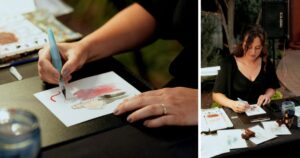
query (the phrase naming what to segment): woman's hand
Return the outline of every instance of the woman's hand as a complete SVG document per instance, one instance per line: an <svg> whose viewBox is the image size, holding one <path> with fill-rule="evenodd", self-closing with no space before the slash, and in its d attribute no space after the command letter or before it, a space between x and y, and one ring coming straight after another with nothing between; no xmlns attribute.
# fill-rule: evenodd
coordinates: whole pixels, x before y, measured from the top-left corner
<svg viewBox="0 0 300 158"><path fill-rule="evenodd" d="M249 109L249 104L247 102L239 101L235 101L234 103L230 108L234 111L238 113L241 113L246 111L247 109L248 107Z"/></svg>
<svg viewBox="0 0 300 158"><path fill-rule="evenodd" d="M140 120L145 119L144 125L148 127L158 127L166 125L198 125L198 90L189 88L179 87L175 88L167 88L145 92L138 95L130 99L126 100L118 106L115 110L114 114L117 115L132 111L132 113L126 118L130 123Z"/></svg>
<svg viewBox="0 0 300 158"><path fill-rule="evenodd" d="M84 63L86 62L87 58L87 52L84 52L83 47L80 43L81 42L75 42L73 43L61 43L57 44L64 64L63 63L62 72L58 72L54 67L52 64L49 46L44 47L44 48L39 51L39 56L38 67L39 77L43 80L49 83L56 84L58 83L60 78L60 74L62 74L64 82L68 82L71 78L71 73L81 68Z"/></svg>
<svg viewBox="0 0 300 158"><path fill-rule="evenodd" d="M262 105L263 106L269 103L270 103L271 100L269 96L265 94L264 95L260 95L257 102L257 105L260 106Z"/></svg>

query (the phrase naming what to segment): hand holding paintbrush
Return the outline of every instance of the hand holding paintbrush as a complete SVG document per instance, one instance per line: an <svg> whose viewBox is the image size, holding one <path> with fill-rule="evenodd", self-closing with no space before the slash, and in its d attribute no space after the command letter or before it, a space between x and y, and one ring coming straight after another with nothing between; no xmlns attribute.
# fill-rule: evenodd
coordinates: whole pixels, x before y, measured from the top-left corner
<svg viewBox="0 0 300 158"><path fill-rule="evenodd" d="M60 54L57 46L56 43L54 36L54 35L51 29L49 27L48 31L48 35L50 48L50 52L52 61L52 63L59 73L61 74L62 66L62 62ZM66 91L64 82L61 75L60 76L59 82L59 86L61 90L61 91L65 98L66 98Z"/></svg>

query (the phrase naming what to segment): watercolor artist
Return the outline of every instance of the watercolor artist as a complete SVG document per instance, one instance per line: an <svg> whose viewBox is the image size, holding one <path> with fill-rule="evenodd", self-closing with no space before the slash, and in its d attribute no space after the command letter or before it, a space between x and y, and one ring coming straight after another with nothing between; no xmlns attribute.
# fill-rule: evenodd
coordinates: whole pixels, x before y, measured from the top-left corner
<svg viewBox="0 0 300 158"><path fill-rule="evenodd" d="M80 68L86 63L110 56L122 52L142 46L160 38L167 39L176 40L182 45L183 49L171 64L169 69L173 78L164 88L145 92L139 95L125 101L116 108L114 114L119 115L128 112L133 112L127 117L128 122L134 122L140 120L144 120L145 127L158 127L168 125L175 125L182 126L198 124L198 81L199 77L198 72L198 2L193 0L174 0L170 1L164 0L145 0L134 3L121 11L117 14L104 25L78 42L58 44L61 56L64 61L64 65L60 73L52 66L48 47L44 48L39 51L39 56L38 69L40 78L45 81L53 84L57 84L61 73L65 82L68 82L72 77L72 73Z"/></svg>

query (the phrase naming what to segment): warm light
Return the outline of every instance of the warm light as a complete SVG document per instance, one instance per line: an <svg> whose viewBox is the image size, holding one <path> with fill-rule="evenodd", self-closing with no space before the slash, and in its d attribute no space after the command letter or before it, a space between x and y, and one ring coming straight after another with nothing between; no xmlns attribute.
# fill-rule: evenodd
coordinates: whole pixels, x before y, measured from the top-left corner
<svg viewBox="0 0 300 158"><path fill-rule="evenodd" d="M14 123L11 127L12 132L16 135L18 135L22 134L21 128L22 128L20 124L16 123Z"/></svg>
<svg viewBox="0 0 300 158"><path fill-rule="evenodd" d="M3 124L9 122L10 117L8 112L6 111L0 111L0 124Z"/></svg>

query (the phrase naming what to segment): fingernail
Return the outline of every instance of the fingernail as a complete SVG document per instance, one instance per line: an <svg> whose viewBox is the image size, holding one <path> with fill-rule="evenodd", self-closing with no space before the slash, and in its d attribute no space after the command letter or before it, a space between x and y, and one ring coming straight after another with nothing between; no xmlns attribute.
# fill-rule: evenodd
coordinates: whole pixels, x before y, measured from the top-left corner
<svg viewBox="0 0 300 158"><path fill-rule="evenodd" d="M59 76L57 74L53 74L53 79L54 77L56 81L59 81Z"/></svg>
<svg viewBox="0 0 300 158"><path fill-rule="evenodd" d="M119 110L117 109L115 109L113 113L116 115L120 114L119 113Z"/></svg>
<svg viewBox="0 0 300 158"><path fill-rule="evenodd" d="M133 122L132 118L131 117L127 117L127 121L131 123Z"/></svg>
<svg viewBox="0 0 300 158"><path fill-rule="evenodd" d="M147 127L149 123L147 122L149 121L144 121L143 125Z"/></svg>
<svg viewBox="0 0 300 158"><path fill-rule="evenodd" d="M62 74L64 76L62 77L67 77L69 75L69 71L68 70L64 70Z"/></svg>

